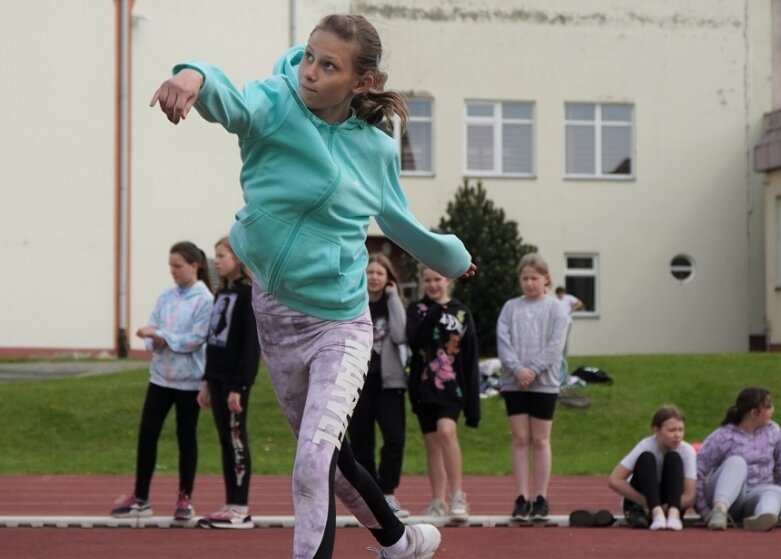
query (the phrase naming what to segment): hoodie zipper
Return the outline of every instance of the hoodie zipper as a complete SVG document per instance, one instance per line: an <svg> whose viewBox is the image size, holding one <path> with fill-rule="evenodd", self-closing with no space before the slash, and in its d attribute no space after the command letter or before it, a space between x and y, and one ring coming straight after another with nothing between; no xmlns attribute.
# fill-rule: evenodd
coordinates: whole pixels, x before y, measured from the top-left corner
<svg viewBox="0 0 781 559"><path fill-rule="evenodd" d="M312 214L319 210L326 204L337 188L341 180L342 170L337 164L337 175L326 191L321 196L318 200L297 219L296 223L272 269L269 275L269 280L268 293L274 295L277 289L280 271L287 261L290 249L297 239L304 224ZM332 148L337 125L329 125L327 144L327 148L333 161Z"/></svg>

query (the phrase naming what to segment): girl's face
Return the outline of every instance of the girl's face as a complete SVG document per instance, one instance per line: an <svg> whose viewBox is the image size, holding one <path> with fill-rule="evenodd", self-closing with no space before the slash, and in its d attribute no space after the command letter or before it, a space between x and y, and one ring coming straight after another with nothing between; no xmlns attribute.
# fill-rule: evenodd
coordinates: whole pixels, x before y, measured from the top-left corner
<svg viewBox="0 0 781 559"><path fill-rule="evenodd" d="M387 271L384 266L383 266L377 262L371 262L367 267L367 289L370 294L379 294L383 292L388 282L388 276Z"/></svg>
<svg viewBox="0 0 781 559"><path fill-rule="evenodd" d="M177 253L169 253L169 269L174 281L179 288L188 288L195 284L197 280L198 265L195 263L188 263L183 256Z"/></svg>
<svg viewBox="0 0 781 559"><path fill-rule="evenodd" d="M353 62L355 46L332 33L316 29L310 36L304 55L299 67L299 94L305 105L316 115L323 120L330 123L338 123L347 119L350 113L350 104L356 94L365 92L373 83L373 76L360 76L355 72Z"/></svg>
<svg viewBox="0 0 781 559"><path fill-rule="evenodd" d="M545 289L549 282L549 276L546 274L542 274L530 266L526 266L520 271L519 279L522 292L527 299L536 300L543 298L545 295Z"/></svg>
<svg viewBox="0 0 781 559"><path fill-rule="evenodd" d="M677 449L684 437L684 422L677 418L672 417L666 420L658 427L653 427L653 433L659 443L664 447L668 449Z"/></svg>
<svg viewBox="0 0 781 559"><path fill-rule="evenodd" d="M441 304L446 303L450 300L450 283L448 279L432 269L425 269L422 273L422 279L424 286L424 291L427 296L434 301Z"/></svg>
<svg viewBox="0 0 781 559"><path fill-rule="evenodd" d="M215 249L215 257L214 262L217 273L220 278L232 278L237 274L239 267L239 262L237 258L227 247L220 243Z"/></svg>
<svg viewBox="0 0 781 559"><path fill-rule="evenodd" d="M752 414L756 414L756 421L757 427L762 427L768 425L772 419L774 412L774 406L771 400L767 402L767 407L759 408L756 410L752 410Z"/></svg>

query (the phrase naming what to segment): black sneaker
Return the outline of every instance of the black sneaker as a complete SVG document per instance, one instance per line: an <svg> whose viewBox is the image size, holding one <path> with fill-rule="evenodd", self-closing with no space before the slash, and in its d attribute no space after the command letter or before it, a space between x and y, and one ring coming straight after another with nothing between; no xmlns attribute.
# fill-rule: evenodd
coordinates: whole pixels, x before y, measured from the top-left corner
<svg viewBox="0 0 781 559"><path fill-rule="evenodd" d="M526 520L530 519L531 509L531 502L527 500L523 495L519 495L515 501L515 502L511 517L515 519Z"/></svg>
<svg viewBox="0 0 781 559"><path fill-rule="evenodd" d="M532 506L531 515L532 520L548 520L549 516L549 504L547 500L542 496L538 495L535 500Z"/></svg>
<svg viewBox="0 0 781 559"><path fill-rule="evenodd" d="M625 509L624 513L627 524L633 528L649 528L649 521L644 509L640 506L635 504Z"/></svg>

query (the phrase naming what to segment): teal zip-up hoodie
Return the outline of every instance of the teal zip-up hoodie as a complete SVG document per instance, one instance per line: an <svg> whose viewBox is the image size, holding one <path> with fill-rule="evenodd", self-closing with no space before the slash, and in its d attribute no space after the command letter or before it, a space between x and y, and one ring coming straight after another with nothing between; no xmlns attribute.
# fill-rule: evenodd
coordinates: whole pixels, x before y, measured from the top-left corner
<svg viewBox="0 0 781 559"><path fill-rule="evenodd" d="M290 49L275 66L274 75L265 81L252 81L240 92L219 69L200 61L177 65L173 72L192 67L205 77L195 107L205 120L221 124L227 131L237 135L242 159L241 182L245 205L236 215L237 220L230 232L232 247L239 258L251 269L262 286L280 302L297 311L328 320L349 320L362 314L368 307L365 271L368 259L365 243L370 217L374 216L385 235L423 263L448 277L458 277L467 271L472 259L457 236L430 233L411 213L399 181L400 164L396 144L387 134L353 115L341 124L329 124L313 115L298 96L298 66L305 50L301 46Z"/></svg>

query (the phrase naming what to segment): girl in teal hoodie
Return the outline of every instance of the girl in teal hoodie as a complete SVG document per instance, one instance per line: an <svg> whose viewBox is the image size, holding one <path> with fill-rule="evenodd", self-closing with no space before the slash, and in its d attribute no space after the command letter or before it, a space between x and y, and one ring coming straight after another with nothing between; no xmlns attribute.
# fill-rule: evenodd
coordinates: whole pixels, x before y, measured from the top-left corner
<svg viewBox="0 0 781 559"><path fill-rule="evenodd" d="M205 120L219 124L238 138L242 161L241 184L246 205L239 212L229 238L236 253L255 275L253 303L263 355L280 405L298 440L293 476L295 513L294 558L331 557L333 551L335 494L373 534L381 546L379 556L389 558L431 558L441 542L438 530L429 524L406 527L396 518L375 482L354 460L344 434L366 375L373 338L366 283L367 251L364 244L372 215L387 236L425 264L449 277L471 277L476 270L467 251L455 236L432 234L412 216L399 182L399 156L394 141L375 126L384 120L391 123L396 114L404 127L408 113L400 94L382 90L388 75L380 70L382 47L377 31L363 16L331 15L320 20L305 45L290 49L276 65L273 77L237 89L219 69L199 61L176 65L173 74L155 93L149 105L159 104L169 121L177 125L194 107Z"/></svg>

